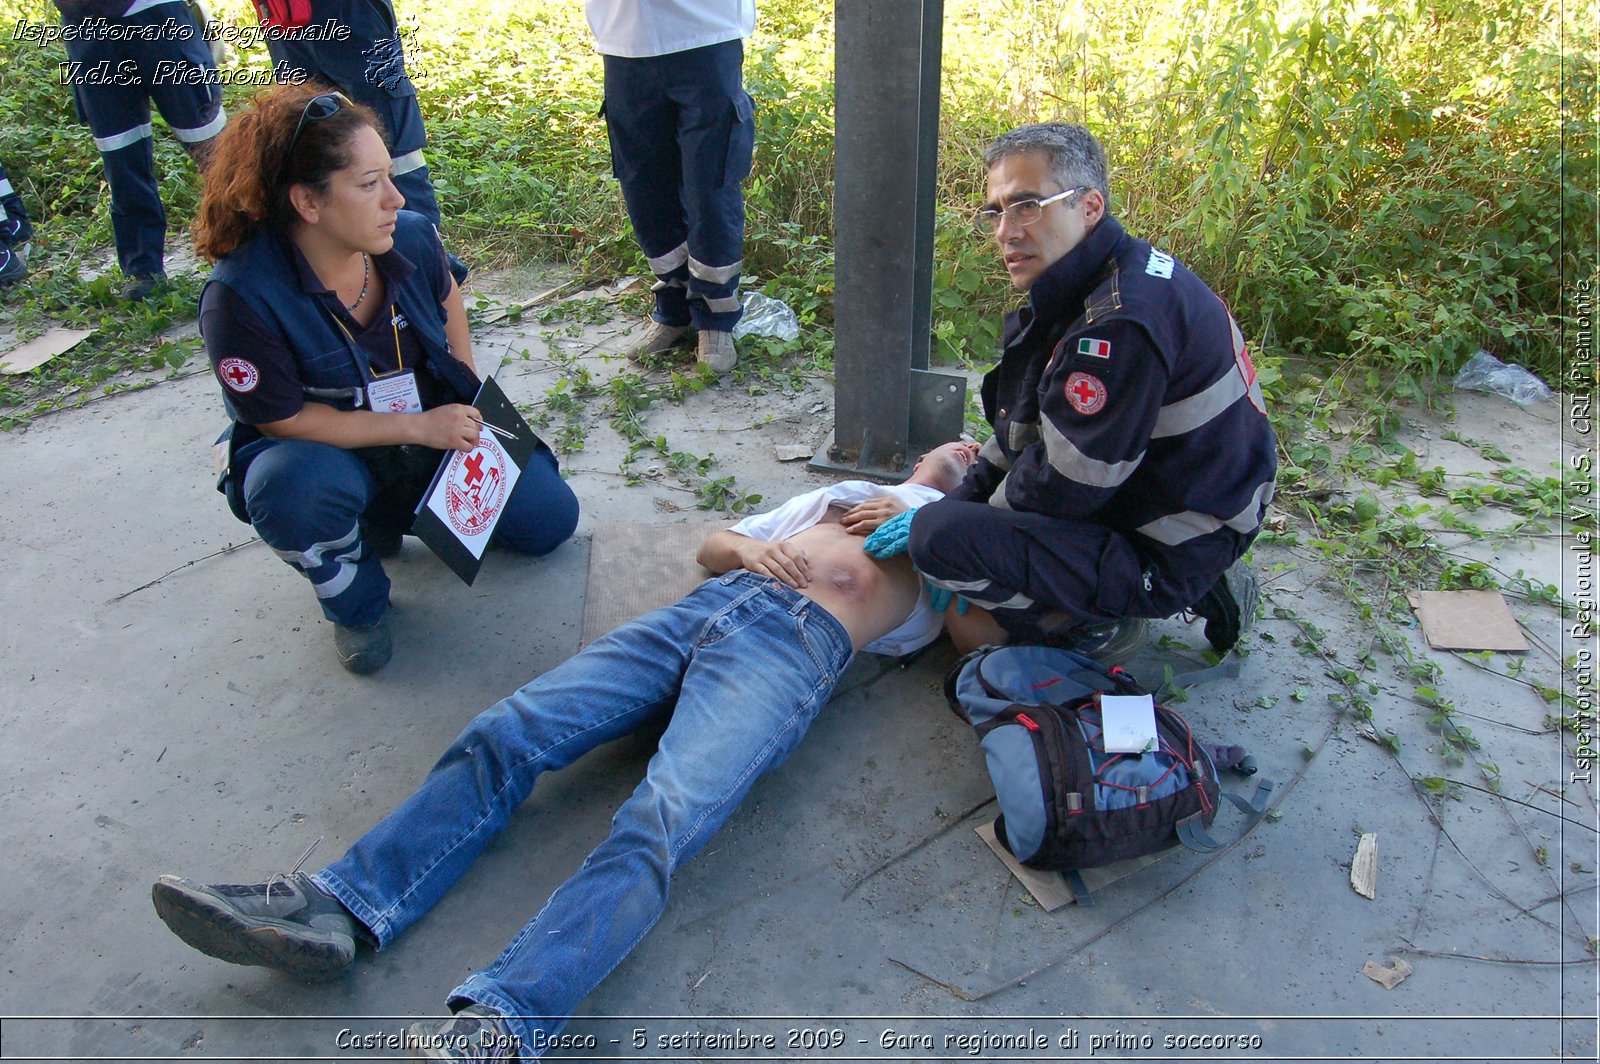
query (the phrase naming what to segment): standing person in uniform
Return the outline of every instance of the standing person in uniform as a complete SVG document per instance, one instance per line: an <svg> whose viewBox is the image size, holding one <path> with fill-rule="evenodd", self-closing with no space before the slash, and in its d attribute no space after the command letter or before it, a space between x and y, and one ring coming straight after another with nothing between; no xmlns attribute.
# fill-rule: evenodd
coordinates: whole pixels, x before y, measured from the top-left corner
<svg viewBox="0 0 1600 1064"><path fill-rule="evenodd" d="M406 200L408 209L426 217L437 229L441 224L440 210L424 153L426 134L415 87L406 69L403 45L392 0L253 0L265 30L267 46L279 78L298 73L324 83L378 114L392 152L392 180ZM452 256L448 259L457 282L464 282L468 269Z"/></svg>
<svg viewBox="0 0 1600 1064"><path fill-rule="evenodd" d="M586 0L586 14L604 61L604 112L608 126L614 173L620 182L635 235L656 277L652 318L628 352L634 356L665 351L678 342L692 324L697 331L697 360L719 373L731 370L738 359L731 331L742 314L738 288L742 266L744 211L741 186L751 167L755 133L753 104L742 84L743 41L755 30L755 0L703 0L692 5L664 0Z"/></svg>
<svg viewBox="0 0 1600 1064"><path fill-rule="evenodd" d="M1228 651L1253 619L1257 582L1239 559L1255 537L1273 492L1277 445L1242 334L1221 299L1174 257L1127 233L1109 212L1110 194L1104 150L1083 127L1048 123L1021 127L999 137L986 152L987 201L977 213L979 227L992 232L1011 280L1029 302L1006 320L1000 363L984 377L981 399L995 432L960 488L910 517L910 557L931 585L983 609L964 617L951 607L946 618L958 646L995 642L1055 642L1113 658L1133 648L1146 619L1192 610L1205 619L1205 637L1218 652Z"/></svg>
<svg viewBox="0 0 1600 1064"><path fill-rule="evenodd" d="M70 64L66 69L80 116L91 130L111 194L111 219L118 260L126 282L119 295L130 303L148 298L165 279L164 258L166 218L155 170L150 106L152 101L195 163L204 171L211 143L227 122L216 66L190 5L184 0L54 0L63 17L65 47Z"/></svg>
<svg viewBox="0 0 1600 1064"><path fill-rule="evenodd" d="M342 96L308 85L269 91L221 137L194 229L196 252L216 265L200 302L200 327L232 422L226 487L230 505L282 559L305 575L333 629L339 662L352 673L370 673L388 662L393 651L386 617L390 585L379 558L394 553L445 450L471 451L478 446L481 421L471 402L479 386L461 294L431 222L408 210L390 177L391 158L375 114ZM572 536L579 510L551 452L541 442L504 504L493 542L533 556L547 553Z"/></svg>
<svg viewBox="0 0 1600 1064"><path fill-rule="evenodd" d="M27 249L33 233L33 228L20 196L0 164L0 287L6 287L19 281L27 275Z"/></svg>

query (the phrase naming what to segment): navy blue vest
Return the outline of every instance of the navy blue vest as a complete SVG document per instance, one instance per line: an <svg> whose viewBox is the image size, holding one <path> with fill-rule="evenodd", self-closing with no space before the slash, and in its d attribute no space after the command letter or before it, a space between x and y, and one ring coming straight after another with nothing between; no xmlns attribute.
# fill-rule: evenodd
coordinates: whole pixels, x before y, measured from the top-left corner
<svg viewBox="0 0 1600 1064"><path fill-rule="evenodd" d="M322 301L304 290L290 245L275 233L262 231L218 262L207 285L220 284L229 288L251 308L265 326L277 332L295 357L306 398L346 411L365 405L365 386L374 378L365 351L337 322ZM401 256L401 277L388 294L409 322L424 351L422 370L435 376L459 402L471 402L480 384L472 372L449 352L442 304L449 292L435 288L436 271L416 268L415 263L431 262L439 256L438 237L430 222L418 213L399 211L391 254ZM239 421L224 389L223 401L231 420Z"/></svg>

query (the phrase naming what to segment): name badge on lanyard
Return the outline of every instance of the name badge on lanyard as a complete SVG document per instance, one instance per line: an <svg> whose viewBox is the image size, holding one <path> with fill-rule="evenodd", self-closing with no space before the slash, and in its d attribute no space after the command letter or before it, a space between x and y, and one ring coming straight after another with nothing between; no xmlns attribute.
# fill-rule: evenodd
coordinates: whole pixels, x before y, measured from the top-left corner
<svg viewBox="0 0 1600 1064"><path fill-rule="evenodd" d="M370 409L374 412L403 414L421 413L423 408L414 371L406 370L373 380L366 387Z"/></svg>
<svg viewBox="0 0 1600 1064"><path fill-rule="evenodd" d="M423 406L414 370L405 369L398 330L400 320L396 304L390 303L389 316L394 337L396 365L400 368L396 372L372 379L366 388L369 409L377 413L411 414L423 412ZM335 318L335 322L345 334L353 348L360 345L344 323Z"/></svg>

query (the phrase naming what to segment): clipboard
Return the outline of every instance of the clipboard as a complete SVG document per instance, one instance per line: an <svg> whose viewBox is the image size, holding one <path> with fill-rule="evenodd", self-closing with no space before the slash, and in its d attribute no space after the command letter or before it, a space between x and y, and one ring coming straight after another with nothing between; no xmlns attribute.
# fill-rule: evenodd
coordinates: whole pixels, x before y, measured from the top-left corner
<svg viewBox="0 0 1600 1064"><path fill-rule="evenodd" d="M411 531L469 586L474 582L485 552L524 467L532 457L540 441L492 377L483 382L472 403L485 423L511 434L509 439L486 427L480 430L479 445L469 452L451 451L445 456L416 509Z"/></svg>

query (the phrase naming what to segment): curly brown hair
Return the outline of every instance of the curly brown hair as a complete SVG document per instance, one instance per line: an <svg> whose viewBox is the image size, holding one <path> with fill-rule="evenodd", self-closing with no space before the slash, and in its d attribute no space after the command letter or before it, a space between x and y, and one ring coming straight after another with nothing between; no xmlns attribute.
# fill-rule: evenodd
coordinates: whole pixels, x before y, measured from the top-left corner
<svg viewBox="0 0 1600 1064"><path fill-rule="evenodd" d="M305 112L312 99L330 93L323 85L309 84L276 86L257 94L249 111L234 117L218 138L208 163L200 207L192 227L195 252L211 264L234 250L263 228L287 234L297 215L287 195L292 184L302 184L323 191L331 174L351 164L351 140L364 125L377 131L388 145L388 136L374 112L334 92L339 106L333 113L319 120L309 118Z"/></svg>

